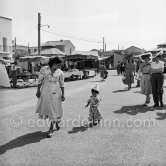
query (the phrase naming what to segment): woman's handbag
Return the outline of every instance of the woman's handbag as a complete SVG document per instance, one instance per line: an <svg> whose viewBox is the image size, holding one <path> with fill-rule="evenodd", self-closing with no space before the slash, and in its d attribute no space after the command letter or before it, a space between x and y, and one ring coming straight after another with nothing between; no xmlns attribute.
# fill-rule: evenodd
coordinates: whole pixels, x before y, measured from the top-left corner
<svg viewBox="0 0 166 166"><path fill-rule="evenodd" d="M129 84L127 82L127 79L125 75L123 75L122 80L122 81L125 85Z"/></svg>

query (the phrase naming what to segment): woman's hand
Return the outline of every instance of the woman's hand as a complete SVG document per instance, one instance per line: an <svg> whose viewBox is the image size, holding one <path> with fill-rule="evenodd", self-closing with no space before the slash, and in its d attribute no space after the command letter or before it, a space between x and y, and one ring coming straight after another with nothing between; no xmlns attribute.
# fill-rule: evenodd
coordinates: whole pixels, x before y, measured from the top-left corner
<svg viewBox="0 0 166 166"><path fill-rule="evenodd" d="M63 94L61 97L62 102L63 101L65 101L65 98Z"/></svg>
<svg viewBox="0 0 166 166"><path fill-rule="evenodd" d="M36 96L38 98L40 98L41 92L39 91L37 91Z"/></svg>

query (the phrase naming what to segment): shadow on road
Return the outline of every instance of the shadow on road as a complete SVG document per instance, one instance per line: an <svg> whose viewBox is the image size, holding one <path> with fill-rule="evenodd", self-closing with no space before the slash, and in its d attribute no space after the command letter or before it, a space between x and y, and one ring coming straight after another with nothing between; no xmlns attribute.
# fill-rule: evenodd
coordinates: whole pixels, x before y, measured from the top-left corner
<svg viewBox="0 0 166 166"><path fill-rule="evenodd" d="M70 134L73 134L79 132L83 132L87 130L88 129L88 125L83 125L85 126L73 127L71 131L67 132Z"/></svg>
<svg viewBox="0 0 166 166"><path fill-rule="evenodd" d="M19 137L5 144L0 146L0 155L4 153L9 150L20 147L24 146L28 144L39 142L43 139L47 138L46 137L46 132L36 131L38 132L30 133L29 133L25 135Z"/></svg>
<svg viewBox="0 0 166 166"><path fill-rule="evenodd" d="M159 112L155 114L159 117L155 118L155 119L159 120L163 120L166 119L166 113L162 113Z"/></svg>
<svg viewBox="0 0 166 166"><path fill-rule="evenodd" d="M105 82L101 80L99 81L89 81L92 82Z"/></svg>
<svg viewBox="0 0 166 166"><path fill-rule="evenodd" d="M111 74L111 76L124 76L122 75L115 75Z"/></svg>
<svg viewBox="0 0 166 166"><path fill-rule="evenodd" d="M135 115L139 113L145 113L149 111L154 111L154 108L152 107L146 107L142 105L135 105L133 106L124 106L119 110L114 111L114 113L119 114L125 113L131 115Z"/></svg>
<svg viewBox="0 0 166 166"><path fill-rule="evenodd" d="M112 92L115 93L116 93L130 91L127 89L122 89L124 90L118 90Z"/></svg>

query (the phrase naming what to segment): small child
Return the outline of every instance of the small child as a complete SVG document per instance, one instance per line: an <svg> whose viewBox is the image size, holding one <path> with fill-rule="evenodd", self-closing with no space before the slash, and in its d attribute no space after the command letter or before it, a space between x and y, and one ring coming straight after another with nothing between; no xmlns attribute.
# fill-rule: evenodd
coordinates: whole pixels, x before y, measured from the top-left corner
<svg viewBox="0 0 166 166"><path fill-rule="evenodd" d="M87 105L84 107L88 107L90 103L89 116L89 118L88 118L91 123L89 124L91 125L95 125L97 121L99 124L101 119L102 119L99 108L98 109L100 100L98 95L99 93L99 87L97 84L95 87L91 89L92 97L91 95L88 101L87 100Z"/></svg>

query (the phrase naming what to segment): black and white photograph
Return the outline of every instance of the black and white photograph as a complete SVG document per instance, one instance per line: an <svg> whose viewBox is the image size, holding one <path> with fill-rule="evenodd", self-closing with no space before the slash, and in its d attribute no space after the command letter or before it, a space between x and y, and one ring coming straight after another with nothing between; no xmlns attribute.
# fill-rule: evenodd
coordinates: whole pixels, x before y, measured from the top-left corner
<svg viewBox="0 0 166 166"><path fill-rule="evenodd" d="M166 166L166 20L166 0L160 0L0 0L0 166Z"/></svg>

